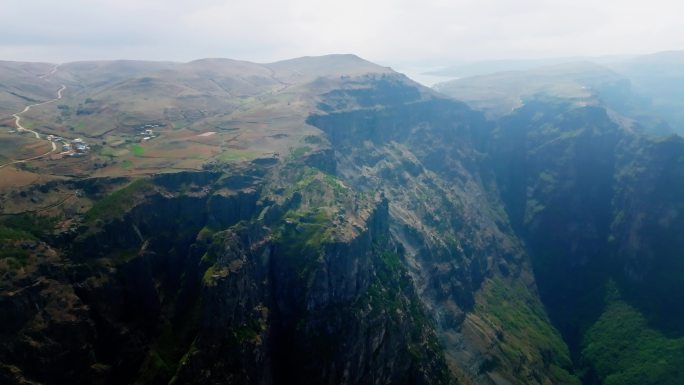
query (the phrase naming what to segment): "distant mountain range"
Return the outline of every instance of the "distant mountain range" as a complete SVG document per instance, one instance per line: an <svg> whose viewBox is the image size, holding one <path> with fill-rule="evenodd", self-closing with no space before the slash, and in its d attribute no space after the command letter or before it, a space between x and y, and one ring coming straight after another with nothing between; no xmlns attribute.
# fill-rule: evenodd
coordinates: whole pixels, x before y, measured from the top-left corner
<svg viewBox="0 0 684 385"><path fill-rule="evenodd" d="M649 55L625 58L614 57L590 59L580 61L564 59L532 61L510 61L488 62L453 68L439 72L463 78L436 84L436 89L453 97L467 102L475 108L480 108L495 114L508 113L509 109L521 105L521 100L536 95L545 95L550 97L571 98L581 102L591 103L600 102L624 115L638 120L657 133L684 133L684 95L681 90L684 79L684 51L672 51ZM463 74L477 74L471 77Z"/></svg>

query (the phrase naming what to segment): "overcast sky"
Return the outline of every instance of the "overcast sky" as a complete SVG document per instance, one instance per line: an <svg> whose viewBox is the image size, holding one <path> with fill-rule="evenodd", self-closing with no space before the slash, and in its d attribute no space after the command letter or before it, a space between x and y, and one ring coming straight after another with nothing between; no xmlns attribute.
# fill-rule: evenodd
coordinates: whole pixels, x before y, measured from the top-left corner
<svg viewBox="0 0 684 385"><path fill-rule="evenodd" d="M207 57L225 57L261 62L266 62L299 56L333 53L355 53L367 59L388 65L412 63L430 65L472 60L644 53L684 48L684 1L670 0L335 0L0 0L0 60L19 60L61 62L77 60L122 58L185 61Z"/></svg>

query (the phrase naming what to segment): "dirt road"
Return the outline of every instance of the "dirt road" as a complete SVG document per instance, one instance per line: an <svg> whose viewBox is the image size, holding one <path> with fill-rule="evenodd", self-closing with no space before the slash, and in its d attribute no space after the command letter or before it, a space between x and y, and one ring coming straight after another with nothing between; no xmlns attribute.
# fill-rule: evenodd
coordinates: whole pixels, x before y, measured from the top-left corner
<svg viewBox="0 0 684 385"><path fill-rule="evenodd" d="M47 101L26 106L22 111L12 115L15 119L15 124L18 132L24 131L32 133L36 139L41 139L41 134L34 130L22 126L21 121L21 115L29 111L31 108L55 102L62 99L64 91L67 87L63 84L57 92L56 98ZM57 150L56 144L52 141L50 141L51 146L51 150L43 154L33 157L25 159L17 160L0 165L1 168L14 164L21 163L42 158ZM56 65L51 71L43 75L40 75L39 78L44 79L57 71L59 65Z"/></svg>

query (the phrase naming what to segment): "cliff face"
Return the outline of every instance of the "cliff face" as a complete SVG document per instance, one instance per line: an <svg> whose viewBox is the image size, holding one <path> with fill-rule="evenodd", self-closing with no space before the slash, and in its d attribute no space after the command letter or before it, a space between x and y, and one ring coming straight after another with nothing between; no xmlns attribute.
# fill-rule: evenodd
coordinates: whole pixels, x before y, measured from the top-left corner
<svg viewBox="0 0 684 385"><path fill-rule="evenodd" d="M637 130L624 129L602 106L571 108L562 102L534 101L499 122L492 135L492 164L497 176L497 185L514 228L527 245L541 297L549 314L573 352L577 368L586 383L674 383L682 355L675 352L682 345L681 306L674 302L682 298L681 286L682 268L680 250L682 224L678 214L682 207L681 159L684 154L681 138L675 136L656 139L641 136ZM628 341L620 348L613 348L619 341Z"/></svg>
<svg viewBox="0 0 684 385"><path fill-rule="evenodd" d="M212 264L204 274L203 305L200 330L188 353L181 362L175 379L176 383L225 383L227 378L233 383L333 383L337 384L388 383L449 383L449 376L433 332L399 259L402 252L390 239L388 227L388 205L386 200L362 199L349 195L339 180L314 168L305 167L303 172L292 165L277 171L282 179L268 189L280 190L282 185L294 185L286 193L264 197L283 201L264 207L257 219L214 234L202 260ZM218 363L215 357L227 357ZM347 212L345 207L357 209Z"/></svg>
<svg viewBox="0 0 684 385"><path fill-rule="evenodd" d="M544 314L543 306L536 298L536 288L524 248L514 236L505 211L497 195L494 174L487 168L490 157L481 150L493 126L463 104L446 100L434 99L376 109L348 111L312 116L308 121L325 131L335 151L339 176L360 191L382 191L389 200L391 234L407 250L406 263L420 295L434 320L452 372L463 382L484 383L571 383L575 381L567 371L571 366L567 348Z"/></svg>
<svg viewBox="0 0 684 385"><path fill-rule="evenodd" d="M305 163L329 165L331 152L325 152L283 165L257 165L241 171L237 181L231 173L212 172L165 175L122 183L124 187L96 199L79 229L53 241L53 246L34 239L16 240L18 249L27 243L39 257L13 272L6 272L1 307L10 327L5 329L0 357L3 381L10 383L33 381L51 383L242 383L247 384L318 383L450 383L451 379L433 329L402 262L404 251L392 238L389 229L389 206L385 197L353 193L341 180ZM90 183L95 186L107 183L101 180Z"/></svg>
<svg viewBox="0 0 684 385"><path fill-rule="evenodd" d="M31 233L20 234L12 241L14 248L40 251L29 255L20 265L5 271L3 283L3 315L18 324L4 335L2 358L4 376L13 382L24 378L45 383L124 383L140 377L145 382L162 379L173 374L173 364L165 362L180 357L192 340L197 321L202 272L198 256L192 253L197 234L208 223L232 224L254 214L257 192L252 185L226 195L202 193L200 186L212 185L222 188L217 175L206 174L204 180L197 180L198 174L179 175L162 176L149 180L137 180L101 199L87 212L80 228L43 238L52 245L35 238ZM86 182L79 187L95 193L107 180ZM155 373L149 379L143 369ZM215 216L227 210L232 215Z"/></svg>
<svg viewBox="0 0 684 385"><path fill-rule="evenodd" d="M491 153L496 155L491 159L497 178L497 185L514 228L525 242L531 255L536 278L542 297L549 304L548 311L563 333L571 333L577 308L581 307L576 301L583 301L589 291L599 286L607 266L607 240L612 214L611 208L616 170L616 148L625 138L622 129L609 118L604 110L596 107L570 108L566 105L540 102L532 102L501 122L493 136Z"/></svg>

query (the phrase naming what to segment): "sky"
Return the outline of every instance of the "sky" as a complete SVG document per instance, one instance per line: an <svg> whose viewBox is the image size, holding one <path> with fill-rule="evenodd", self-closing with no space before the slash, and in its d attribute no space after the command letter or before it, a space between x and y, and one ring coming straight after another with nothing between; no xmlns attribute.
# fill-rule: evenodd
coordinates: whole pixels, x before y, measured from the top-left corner
<svg viewBox="0 0 684 385"><path fill-rule="evenodd" d="M637 54L684 48L684 2L672 0L339 0L38 0L1 0L0 5L0 60L64 62L78 60L133 59L185 61L209 57L223 57L260 62L270 62L299 56L335 53L352 53L385 65L408 66L436 66L477 60Z"/></svg>

